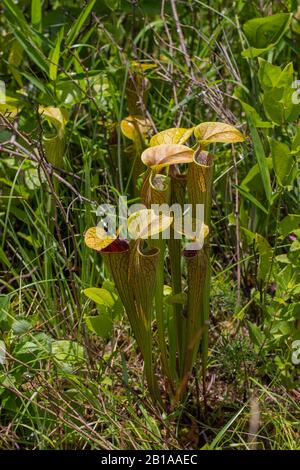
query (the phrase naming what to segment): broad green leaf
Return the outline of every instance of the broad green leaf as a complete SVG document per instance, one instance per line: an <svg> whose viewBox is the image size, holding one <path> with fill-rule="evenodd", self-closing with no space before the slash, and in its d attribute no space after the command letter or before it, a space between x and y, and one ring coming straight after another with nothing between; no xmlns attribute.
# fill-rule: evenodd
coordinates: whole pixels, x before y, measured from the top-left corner
<svg viewBox="0 0 300 470"><path fill-rule="evenodd" d="M256 324L249 321L247 321L248 331L249 329L249 335L252 342L257 348L260 348L262 345L265 337L263 333L259 327Z"/></svg>
<svg viewBox="0 0 300 470"><path fill-rule="evenodd" d="M297 240L294 240L290 247L290 253L298 252L300 249L300 242L297 238Z"/></svg>
<svg viewBox="0 0 300 470"><path fill-rule="evenodd" d="M252 119L253 125L257 128L272 128L273 126L272 122L262 120L255 108L254 108L247 103L239 99L240 102L247 116Z"/></svg>
<svg viewBox="0 0 300 470"><path fill-rule="evenodd" d="M294 87L293 89L294 75L293 64L289 63L282 69L278 66L272 64L262 59L259 59L259 70L258 75L261 86L264 92L263 95L263 104L267 117L277 125L281 125L287 122L292 122L296 120L300 113L300 105L293 102Z"/></svg>
<svg viewBox="0 0 300 470"><path fill-rule="evenodd" d="M18 358L22 355L22 359L26 357L34 355L36 358L40 358L40 353L42 353L45 351L41 351L41 348L38 343L33 340L34 341L26 341L17 346L17 351L15 351L16 357Z"/></svg>
<svg viewBox="0 0 300 470"><path fill-rule="evenodd" d="M258 78L263 91L270 90L275 87L276 87L278 79L281 73L281 69L279 65L274 65L271 63L259 57L258 62L259 66L258 73Z"/></svg>
<svg viewBox="0 0 300 470"><path fill-rule="evenodd" d="M189 139L193 132L194 128L187 129L185 128L172 128L165 130L156 134L151 138L150 142L150 146L156 146L162 144L183 144Z"/></svg>
<svg viewBox="0 0 300 470"><path fill-rule="evenodd" d="M277 255L276 257L276 261L280 263L286 264L290 264L291 262L292 261L288 258L287 254L283 254L281 255Z"/></svg>
<svg viewBox="0 0 300 470"><path fill-rule="evenodd" d="M104 312L99 315L95 316L84 316L88 329L98 336L102 337L103 338L108 338L111 336L113 327L112 317L110 313L108 312Z"/></svg>
<svg viewBox="0 0 300 470"><path fill-rule="evenodd" d="M267 116L274 124L279 125L283 124L285 119L284 115L283 96L283 89L278 88L274 88L274 89L264 92L263 97L263 104L265 112Z"/></svg>
<svg viewBox="0 0 300 470"><path fill-rule="evenodd" d="M32 324L28 321L24 319L17 319L13 321L12 325L12 329L15 335L22 335L26 333L32 328Z"/></svg>
<svg viewBox="0 0 300 470"><path fill-rule="evenodd" d="M173 217L163 214L158 214L152 209L142 209L130 215L128 219L128 232L131 239L149 239L162 232L169 228L173 221Z"/></svg>
<svg viewBox="0 0 300 470"><path fill-rule="evenodd" d="M27 168L24 177L26 185L29 189L33 191L40 187L42 183L46 181L46 179L45 175L40 172L37 167L32 167L34 168Z"/></svg>
<svg viewBox="0 0 300 470"><path fill-rule="evenodd" d="M69 363L80 362L84 361L84 351L83 347L76 342L68 340L60 340L51 342L51 353L57 360Z"/></svg>
<svg viewBox="0 0 300 470"><path fill-rule="evenodd" d="M225 143L232 143L242 142L246 139L241 132L233 126L225 123L219 122L204 122L194 128L194 134L197 140L201 143L205 145L216 142Z"/></svg>
<svg viewBox="0 0 300 470"><path fill-rule="evenodd" d="M242 55L245 57L254 58L274 47L285 34L289 26L292 14L288 13L279 13L274 15L256 18L251 19L244 24L243 28L246 36L251 47L243 51Z"/></svg>
<svg viewBox="0 0 300 470"><path fill-rule="evenodd" d="M273 166L277 180L280 185L284 187L291 185L296 176L296 168L295 159L293 155L291 155L289 146L282 142L276 141L272 139L270 142L271 151L273 162Z"/></svg>
<svg viewBox="0 0 300 470"><path fill-rule="evenodd" d="M285 237L290 233L300 228L300 215L298 214L289 214L280 221L278 226L279 228L279 233L284 237Z"/></svg>
<svg viewBox="0 0 300 470"><path fill-rule="evenodd" d="M276 279L277 286L276 293L277 296L284 296L287 294L290 296L291 293L294 288L299 286L299 279L297 279L298 274L291 264L290 264L285 267L277 274Z"/></svg>
<svg viewBox="0 0 300 470"><path fill-rule="evenodd" d="M277 321L274 326L271 328L270 333L273 336L279 338L283 336L288 336L292 334L293 328L293 324L292 322L282 321Z"/></svg>
<svg viewBox="0 0 300 470"><path fill-rule="evenodd" d="M109 307L113 307L114 303L115 303L115 299L112 294L112 293L107 290L103 288L88 288L83 291L83 292L89 299L93 300L96 304L103 305Z"/></svg>
<svg viewBox="0 0 300 470"><path fill-rule="evenodd" d="M163 144L154 146L147 149L142 153L141 158L144 164L149 167L158 170L166 166L177 164L189 163L193 161L193 157L194 151L186 146L178 144Z"/></svg>

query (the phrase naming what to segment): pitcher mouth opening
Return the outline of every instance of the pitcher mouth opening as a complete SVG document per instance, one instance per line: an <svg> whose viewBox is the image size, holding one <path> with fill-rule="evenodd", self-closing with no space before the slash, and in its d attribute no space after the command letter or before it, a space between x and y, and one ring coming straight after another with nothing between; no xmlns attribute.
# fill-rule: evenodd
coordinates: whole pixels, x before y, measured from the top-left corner
<svg viewBox="0 0 300 470"><path fill-rule="evenodd" d="M121 253L125 252L129 250L129 244L126 240L117 238L110 244L102 250L100 251L103 253Z"/></svg>

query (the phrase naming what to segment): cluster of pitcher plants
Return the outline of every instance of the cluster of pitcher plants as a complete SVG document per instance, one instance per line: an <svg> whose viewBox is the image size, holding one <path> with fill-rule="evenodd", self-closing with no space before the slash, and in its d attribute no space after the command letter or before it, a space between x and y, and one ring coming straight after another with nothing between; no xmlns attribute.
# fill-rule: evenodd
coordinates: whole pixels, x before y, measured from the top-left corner
<svg viewBox="0 0 300 470"><path fill-rule="evenodd" d="M213 175L213 154L208 151L209 144L242 142L245 138L240 131L231 125L219 122L204 122L192 128L171 128L158 133L149 138L151 123L139 116L132 115L121 122L122 133L131 141L130 152L132 167L131 175L135 194L139 191L140 201L146 208L129 216L128 227L134 229L136 236L131 240L122 239L117 232L115 236L108 235L103 228L92 227L85 233L85 242L91 248L99 251L112 278L129 320L136 341L143 358L145 375L150 393L154 401L164 407L181 402L187 396L189 380L200 348L202 373L204 385L208 351L208 325L211 269L210 265L209 238ZM154 214L153 205L181 205L183 214L186 203L190 204L192 227L196 227L197 205L204 205L204 219L198 234L182 230L182 238L176 236L176 221L174 216L161 212ZM167 239L162 235L167 228L170 235ZM192 248L187 244L194 241Z"/></svg>

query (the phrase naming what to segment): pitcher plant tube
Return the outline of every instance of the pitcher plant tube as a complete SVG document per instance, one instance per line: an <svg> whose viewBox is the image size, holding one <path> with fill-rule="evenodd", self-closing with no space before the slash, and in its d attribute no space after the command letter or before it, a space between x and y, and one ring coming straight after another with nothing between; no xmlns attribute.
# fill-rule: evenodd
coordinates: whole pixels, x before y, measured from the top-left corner
<svg viewBox="0 0 300 470"><path fill-rule="evenodd" d="M218 122L204 122L193 128L171 128L153 135L139 157L144 169L140 200L146 208L130 215L127 222L129 234L134 232L134 240L122 240L117 234L113 237L107 234L104 229L93 227L85 233L85 242L91 248L99 252L113 279L144 361L144 369L149 391L154 401L164 408L173 408L185 399L189 390L190 378L197 359L199 347L201 351L201 363L204 391L208 352L208 328L211 273L209 239L213 176L213 154L208 150L209 144L244 142L245 136L232 125ZM146 124L133 118L123 124L123 132L134 141L142 137L143 144L135 148L134 152L141 151L147 142L145 130ZM167 206L170 210L168 214L163 211L155 212L152 205ZM199 225L198 204L204 207L203 219ZM191 139L195 142L192 147L186 144ZM175 210L175 206L182 209L179 216ZM163 236L168 229L168 237Z"/></svg>

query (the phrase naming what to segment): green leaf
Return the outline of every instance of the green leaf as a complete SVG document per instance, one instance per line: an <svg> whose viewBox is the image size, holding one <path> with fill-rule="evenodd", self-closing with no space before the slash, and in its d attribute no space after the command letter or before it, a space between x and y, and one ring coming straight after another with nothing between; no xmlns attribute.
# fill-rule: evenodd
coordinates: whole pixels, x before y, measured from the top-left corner
<svg viewBox="0 0 300 470"><path fill-rule="evenodd" d="M284 219L279 222L279 233L284 237L288 236L287 235L295 230L300 228L300 215L298 214L288 214Z"/></svg>
<svg viewBox="0 0 300 470"><path fill-rule="evenodd" d="M101 315L93 316L85 316L85 319L88 329L98 336L102 337L103 338L108 338L111 336L113 327L112 317L110 313L106 311L106 313L102 312Z"/></svg>
<svg viewBox="0 0 300 470"><path fill-rule="evenodd" d="M277 289L276 290L276 296L281 297L279 296L284 296L288 295L288 299L292 295L293 289L299 287L299 275L291 264L289 264L280 271L276 276Z"/></svg>
<svg viewBox="0 0 300 470"><path fill-rule="evenodd" d="M11 266L11 264L5 252L1 246L0 247L0 260L6 267L10 268Z"/></svg>
<svg viewBox="0 0 300 470"><path fill-rule="evenodd" d="M20 74L26 78L28 80L39 90L47 96L49 100L49 97L52 102L54 98L51 92L47 86L42 82L38 79L32 75L26 72L21 72L20 70Z"/></svg>
<svg viewBox="0 0 300 470"><path fill-rule="evenodd" d="M82 11L75 22L68 34L66 41L66 46L68 47L72 46L80 31L80 30L90 14L95 4L96 0L90 0L86 7Z"/></svg>
<svg viewBox="0 0 300 470"><path fill-rule="evenodd" d="M287 122L292 122L296 120L300 113L300 105L295 103L293 99L294 90L293 86L294 78L294 72L292 62L286 65L283 70L278 66L272 64L262 59L259 59L259 70L258 75L261 86L263 90L263 104L267 117L277 125L281 125Z"/></svg>
<svg viewBox="0 0 300 470"><path fill-rule="evenodd" d="M30 39L30 37L26 36L21 31L14 28L12 29L14 35L19 43L22 47L25 52L36 65L48 76L48 64L46 59L44 56L37 47Z"/></svg>
<svg viewBox="0 0 300 470"><path fill-rule="evenodd" d="M56 85L56 90L58 98L61 104L65 107L71 107L76 104L81 102L83 99L83 92L79 88L79 82L73 82L70 80L57 80ZM71 79L76 80L75 76Z"/></svg>
<svg viewBox="0 0 300 470"><path fill-rule="evenodd" d="M292 14L288 13L279 13L274 15L251 19L244 24L243 28L248 41L251 47L243 51L242 55L245 57L252 58L256 57L274 47L285 34L289 26L291 20Z"/></svg>
<svg viewBox="0 0 300 470"><path fill-rule="evenodd" d="M271 263L273 255L273 249L265 238L258 234L255 235L255 240L258 246L259 252L259 260L257 276L259 280L265 280L269 274L270 269L271 267Z"/></svg>
<svg viewBox="0 0 300 470"><path fill-rule="evenodd" d="M5 12L7 16L8 12L14 17L15 17L19 24L20 24L21 22L22 26L27 26L27 23L25 18L22 12L15 3L11 0L3 0L3 4L6 8L6 10Z"/></svg>
<svg viewBox="0 0 300 470"><path fill-rule="evenodd" d="M280 263L289 264L291 263L291 261L286 254L284 254L276 256L276 261Z"/></svg>
<svg viewBox="0 0 300 470"><path fill-rule="evenodd" d="M252 166L245 177L242 181L240 185L242 187L251 192L255 192L255 194L264 194L264 189L262 185L261 184L261 180L260 169L258 163L256 163L256 164ZM272 157L267 157L267 163L269 171L273 169L273 164Z"/></svg>
<svg viewBox="0 0 300 470"><path fill-rule="evenodd" d="M109 307L113 307L114 304L116 299L114 295L110 292L107 290L103 288L88 288L83 291L83 292L89 299L93 300L96 304L101 305L103 305Z"/></svg>
<svg viewBox="0 0 300 470"><path fill-rule="evenodd" d="M253 344L259 348L262 346L264 339L264 335L260 328L255 324L249 321L247 321L248 331L249 329L249 335L251 340Z"/></svg>
<svg viewBox="0 0 300 470"><path fill-rule="evenodd" d="M290 152L298 157L296 158L299 158L300 152L300 126L298 126L297 129L296 133L294 136L292 143L292 152Z"/></svg>
<svg viewBox="0 0 300 470"><path fill-rule="evenodd" d="M291 334L293 329L293 326L291 322L283 321L279 321L278 323L277 321L270 331L270 334L279 338L283 336L286 336Z"/></svg>
<svg viewBox="0 0 300 470"><path fill-rule="evenodd" d="M260 170L261 177L266 196L269 203L271 202L272 192L268 164L260 137L251 119L249 119L249 126L253 142L255 154Z"/></svg>
<svg viewBox="0 0 300 470"><path fill-rule="evenodd" d="M110 10L115 11L119 9L121 4L121 0L104 0L106 5Z"/></svg>
<svg viewBox="0 0 300 470"><path fill-rule="evenodd" d="M51 353L57 360L69 363L80 362L84 361L84 351L83 347L76 342L67 340L60 340L51 342Z"/></svg>
<svg viewBox="0 0 300 470"><path fill-rule="evenodd" d="M10 306L10 297L7 295L0 295L0 329L3 330L8 331L10 328L12 323L12 319L9 314Z"/></svg>
<svg viewBox="0 0 300 470"><path fill-rule="evenodd" d="M255 108L254 108L247 103L239 99L240 102L248 118L251 118L253 125L257 128L272 128L273 126L271 122L262 120Z"/></svg>
<svg viewBox="0 0 300 470"><path fill-rule="evenodd" d="M293 181L296 176L296 168L294 156L290 154L290 149L288 145L282 142L276 141L272 139L270 142L271 151L273 162L273 166L277 180L280 186L286 187L292 185Z"/></svg>
<svg viewBox="0 0 300 470"><path fill-rule="evenodd" d="M23 83L19 72L17 69L19 68L21 64L23 59L24 51L22 47L17 40L14 40L11 47L9 56L8 61L9 65L9 69L17 82L20 88L23 88Z"/></svg>
<svg viewBox="0 0 300 470"><path fill-rule="evenodd" d="M41 31L42 29L42 1L40 0L32 0L31 3L31 19L33 27L38 31Z"/></svg>
<svg viewBox="0 0 300 470"><path fill-rule="evenodd" d="M18 319L20 320L15 320L12 325L12 329L15 334L17 335L21 335L26 333L30 330L32 326L30 322L24 319Z"/></svg>
<svg viewBox="0 0 300 470"><path fill-rule="evenodd" d="M172 295L168 295L165 300L166 304L171 305L178 304L182 305L186 304L187 300L187 296L186 293L182 292L180 292L180 293Z"/></svg>
<svg viewBox="0 0 300 470"><path fill-rule="evenodd" d="M266 208L248 191L244 188L240 186L236 185L234 185L239 191L242 195L252 203L266 214L268 214L268 212Z"/></svg>
<svg viewBox="0 0 300 470"><path fill-rule="evenodd" d="M259 65L258 76L259 81L263 91L269 90L277 86L278 79L281 73L281 69L280 67L269 62L259 57L258 61Z"/></svg>
<svg viewBox="0 0 300 470"><path fill-rule="evenodd" d="M57 36L56 40L55 45L51 50L49 56L49 78L54 81L55 81L57 77L58 63L59 63L60 51L61 42L63 37L64 28L62 28Z"/></svg>

